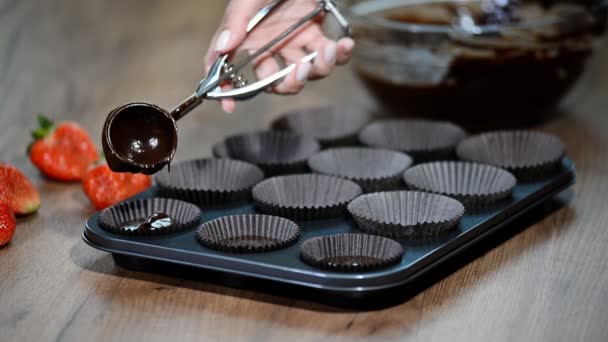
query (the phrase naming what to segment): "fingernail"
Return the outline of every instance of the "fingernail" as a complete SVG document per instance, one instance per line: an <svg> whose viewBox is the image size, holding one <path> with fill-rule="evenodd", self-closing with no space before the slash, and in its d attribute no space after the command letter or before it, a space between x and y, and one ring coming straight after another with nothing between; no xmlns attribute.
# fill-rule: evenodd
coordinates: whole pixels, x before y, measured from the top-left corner
<svg viewBox="0 0 608 342"><path fill-rule="evenodd" d="M353 50L355 43L353 39L349 38L343 38L343 46L346 51L350 52Z"/></svg>
<svg viewBox="0 0 608 342"><path fill-rule="evenodd" d="M336 47L337 47L336 43L331 42L326 48L325 51L325 62L328 64L333 64L335 63L336 55Z"/></svg>
<svg viewBox="0 0 608 342"><path fill-rule="evenodd" d="M222 107L223 111L227 114L232 114L234 111L234 107L233 107L226 103L222 102Z"/></svg>
<svg viewBox="0 0 608 342"><path fill-rule="evenodd" d="M223 30L218 37L216 45L216 51L223 51L226 47L229 41L231 36L231 32L227 30Z"/></svg>
<svg viewBox="0 0 608 342"><path fill-rule="evenodd" d="M298 82L305 82L308 78L309 73L311 68L311 64L309 63L302 63L298 65L297 71L296 78Z"/></svg>

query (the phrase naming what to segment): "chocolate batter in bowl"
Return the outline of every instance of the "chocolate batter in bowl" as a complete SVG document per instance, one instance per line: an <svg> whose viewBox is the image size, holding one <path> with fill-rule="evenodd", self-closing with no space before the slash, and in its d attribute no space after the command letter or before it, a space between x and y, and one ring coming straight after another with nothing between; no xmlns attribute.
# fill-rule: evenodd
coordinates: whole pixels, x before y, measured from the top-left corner
<svg viewBox="0 0 608 342"><path fill-rule="evenodd" d="M471 130L527 125L548 117L555 112L555 107L583 72L586 59L592 52L595 33L603 31L604 11L585 2L506 0L344 0L357 44L353 59L354 69L368 89L391 114L402 116L421 116L445 119L458 122Z"/></svg>

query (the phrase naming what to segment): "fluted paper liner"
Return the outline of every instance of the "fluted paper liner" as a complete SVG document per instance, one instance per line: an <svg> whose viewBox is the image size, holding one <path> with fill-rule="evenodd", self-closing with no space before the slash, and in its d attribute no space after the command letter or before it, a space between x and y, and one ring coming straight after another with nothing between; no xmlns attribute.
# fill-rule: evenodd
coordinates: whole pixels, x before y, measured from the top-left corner
<svg viewBox="0 0 608 342"><path fill-rule="evenodd" d="M481 162L501 167L511 172L520 180L530 180L542 178L556 173L561 168L561 160L565 154L565 145L555 136L537 131L525 130L510 130L490 132L476 135L462 141L457 148L458 157L465 160Z"/></svg>
<svg viewBox="0 0 608 342"><path fill-rule="evenodd" d="M313 172L335 176L352 180L361 186L364 192L371 192L392 190L396 190L403 185L402 176L403 172L412 164L412 158L406 154L394 151L361 147L355 147L351 148L337 148L325 150L316 154L309 159L308 164Z"/></svg>
<svg viewBox="0 0 608 342"><path fill-rule="evenodd" d="M255 165L242 161L227 159L199 159L173 164L170 171L165 170L155 176L155 180L161 193L165 196L180 199L200 205L219 204L242 201L250 199L252 187L264 178L263 172Z"/></svg>
<svg viewBox="0 0 608 342"><path fill-rule="evenodd" d="M444 159L453 159L454 151L458 143L466 136L466 132L460 127L450 122L413 119L389 119L374 122L365 127L359 135L359 140L364 144L368 146L393 150L401 151L406 153L413 157L415 162L420 162Z"/></svg>
<svg viewBox="0 0 608 342"><path fill-rule="evenodd" d="M265 252L284 248L294 243L299 239L300 233L300 229L297 224L287 219L274 216L250 214L252 215L238 215L222 217L208 222L202 225L197 231L197 238L201 243L210 248L226 252L241 253L252 253Z"/></svg>
<svg viewBox="0 0 608 342"><path fill-rule="evenodd" d="M399 263L403 255L403 247L396 241L386 238L378 236L366 234L341 234L337 235L325 236L312 238L303 242L299 253L302 260L313 267L334 271L351 272L368 271L388 267Z"/></svg>
<svg viewBox="0 0 608 342"><path fill-rule="evenodd" d="M458 201L449 197L436 194L414 191L395 191L393 192L383 192L364 195L357 198L348 205L348 210L355 220L361 230L368 233L397 238L415 238L435 236L453 228L464 214L464 206Z"/></svg>
<svg viewBox="0 0 608 342"><path fill-rule="evenodd" d="M99 223L102 228L113 233L128 235L161 235L186 230L194 227L200 221L201 215L201 210L196 205L175 199L163 198L149 198L145 199L140 199L123 202L103 210L99 218ZM166 214L171 218L172 222L171 226L162 229L142 231L138 230L132 231L125 230L124 227L134 223L142 221L158 212Z"/></svg>
<svg viewBox="0 0 608 342"><path fill-rule="evenodd" d="M516 184L516 179L510 172L493 166L470 162L444 161L446 162L434 162L417 165L406 171L404 175L404 180L410 189L436 193L449 196L458 200L468 208L485 206L510 196Z"/></svg>
<svg viewBox="0 0 608 342"><path fill-rule="evenodd" d="M320 150L320 146L318 142L312 138L301 136L291 132L281 131L262 131L235 135L227 138L222 142L213 146L213 153L215 157L237 159L253 163L259 166L264 172L266 176L304 172L308 171L306 162L308 158Z"/></svg>
<svg viewBox="0 0 608 342"><path fill-rule="evenodd" d="M297 175L279 176L263 181L255 186L252 191L253 196L257 209L261 212L273 215L299 220L309 220L338 217L345 213L346 206L352 200L361 194L361 188L354 182L336 177L314 174L301 174Z"/></svg>
<svg viewBox="0 0 608 342"><path fill-rule="evenodd" d="M362 128L371 120L371 116L367 111L349 106L324 106L299 110L286 113L277 119L272 124L272 128L278 130L288 130L304 136L309 136L318 140L324 148L325 147L353 145L357 143L357 135Z"/></svg>

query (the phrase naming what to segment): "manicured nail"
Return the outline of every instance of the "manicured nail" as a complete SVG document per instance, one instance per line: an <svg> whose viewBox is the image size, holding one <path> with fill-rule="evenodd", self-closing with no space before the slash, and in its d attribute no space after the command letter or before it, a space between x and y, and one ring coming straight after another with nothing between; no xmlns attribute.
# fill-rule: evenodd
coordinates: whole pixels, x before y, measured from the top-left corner
<svg viewBox="0 0 608 342"><path fill-rule="evenodd" d="M352 52L353 49L355 44L354 40L350 38L343 38L342 44L344 49L349 53Z"/></svg>
<svg viewBox="0 0 608 342"><path fill-rule="evenodd" d="M336 56L337 44L332 42L325 49L325 62L330 65L335 63Z"/></svg>
<svg viewBox="0 0 608 342"><path fill-rule="evenodd" d="M225 101L222 101L221 105L223 110L226 114L231 114L233 113L235 108L230 104Z"/></svg>
<svg viewBox="0 0 608 342"><path fill-rule="evenodd" d="M218 37L216 45L216 51L223 51L226 47L229 41L231 36L231 32L227 30L223 30Z"/></svg>
<svg viewBox="0 0 608 342"><path fill-rule="evenodd" d="M305 82L308 78L309 73L312 65L309 63L302 63L298 65L297 71L296 78L298 82Z"/></svg>

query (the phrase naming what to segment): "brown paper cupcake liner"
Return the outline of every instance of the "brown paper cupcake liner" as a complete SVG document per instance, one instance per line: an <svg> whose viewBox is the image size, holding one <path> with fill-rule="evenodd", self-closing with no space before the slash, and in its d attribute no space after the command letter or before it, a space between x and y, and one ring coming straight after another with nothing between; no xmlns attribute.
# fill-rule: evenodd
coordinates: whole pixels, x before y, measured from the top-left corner
<svg viewBox="0 0 608 342"><path fill-rule="evenodd" d="M369 271L388 267L399 263L404 253L403 247L396 241L383 237L366 234L341 234L337 235L325 236L312 238L303 242L299 252L301 259L306 263L314 267L331 271L352 272Z"/></svg>
<svg viewBox="0 0 608 342"><path fill-rule="evenodd" d="M348 206L348 210L355 220L361 230L368 233L386 236L394 238L416 238L436 236L454 227L464 214L464 206L458 201L447 196L415 191L394 191L369 194L361 196L351 202Z"/></svg>
<svg viewBox="0 0 608 342"><path fill-rule="evenodd" d="M417 165L406 171L403 177L409 189L430 192L448 196L457 199L468 208L484 207L510 196L516 184L516 179L510 172L493 166L470 162L462 162L447 161L443 162L434 162Z"/></svg>
<svg viewBox="0 0 608 342"><path fill-rule="evenodd" d="M296 220L311 220L338 217L344 214L348 203L361 194L361 188L354 182L336 177L314 174L301 174L297 175L281 176L268 179L256 185L252 191L257 210L263 213L284 217Z"/></svg>
<svg viewBox="0 0 608 342"><path fill-rule="evenodd" d="M253 253L266 252L284 248L296 242L300 236L300 229L297 224L289 220L282 218L273 216L252 214L250 215L238 215L222 217L208 222L202 225L197 231L197 239L204 245L210 248L226 252L237 253Z"/></svg>
<svg viewBox="0 0 608 342"><path fill-rule="evenodd" d="M261 131L235 135L227 138L222 142L213 146L212 150L215 157L237 159L256 164L262 169L267 177L269 176L302 172L307 172L307 159L320 150L320 146L318 142L312 138L301 136L291 132L281 131Z"/></svg>
<svg viewBox="0 0 608 342"><path fill-rule="evenodd" d="M304 136L308 136L317 139L324 148L339 146L353 145L357 143L357 135L362 128L371 120L371 116L367 111L349 106L325 106L299 110L286 113L277 119L272 124L272 128L276 130L287 130Z"/></svg>
<svg viewBox="0 0 608 342"><path fill-rule="evenodd" d="M113 233L128 235L162 235L186 230L194 227L200 220L202 215L201 211L196 205L175 199L161 198L149 198L147 199L140 199L124 202L118 204L103 210L99 218L99 223L102 228ZM170 225L161 228L149 227L145 229L135 229L135 227L152 217L158 217L158 213L166 214L170 220Z"/></svg>
<svg viewBox="0 0 608 342"><path fill-rule="evenodd" d="M413 157L416 163L435 160L446 159L454 159L454 151L458 143L466 136L466 132L460 127L450 122L412 119L388 119L374 122L365 127L359 134L359 139L363 144L368 146L393 150L401 151L406 153Z"/></svg>
<svg viewBox="0 0 608 342"><path fill-rule="evenodd" d="M351 148L339 148L329 149L318 153L311 157L308 162L310 169L314 172L343 178L351 180L359 184L365 193L391 190L395 190L403 186L402 175L405 170L412 164L412 158L403 153L388 150L359 147Z"/></svg>
<svg viewBox="0 0 608 342"><path fill-rule="evenodd" d="M461 142L457 149L457 156L464 160L475 161L500 167L511 172L520 180L534 180L549 176L559 171L561 167L561 161L565 154L565 145L555 136L537 131L523 130L510 130L508 131L496 131L473 136Z"/></svg>
<svg viewBox="0 0 608 342"><path fill-rule="evenodd" d="M242 201L250 199L252 187L264 178L263 172L255 165L242 161L227 159L199 159L173 164L170 171L165 170L155 176L155 180L162 195L167 197L176 198L200 205L211 205Z"/></svg>

